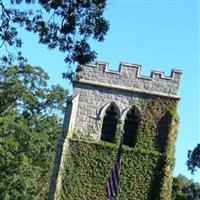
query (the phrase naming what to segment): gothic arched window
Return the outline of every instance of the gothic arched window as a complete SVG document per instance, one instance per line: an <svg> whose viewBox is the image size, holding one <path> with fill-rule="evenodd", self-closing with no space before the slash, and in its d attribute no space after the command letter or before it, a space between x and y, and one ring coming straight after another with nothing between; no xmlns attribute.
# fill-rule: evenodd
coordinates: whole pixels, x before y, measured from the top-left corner
<svg viewBox="0 0 200 200"><path fill-rule="evenodd" d="M117 128L117 125L119 117L119 111L115 104L113 103L106 109L105 114L103 120L101 135L101 140L107 141L110 142L114 142Z"/></svg>
<svg viewBox="0 0 200 200"><path fill-rule="evenodd" d="M137 132L139 126L140 120L140 118L138 110L134 107L132 107L128 112L125 119L124 126L124 144L130 146L130 147L134 147L136 142Z"/></svg>
<svg viewBox="0 0 200 200"><path fill-rule="evenodd" d="M158 128L156 129L158 129L157 140L157 145L158 145L160 149L164 151L166 147L167 143L167 141L170 129L169 131L170 124L172 123L172 116L170 112L168 110L161 118L158 124Z"/></svg>

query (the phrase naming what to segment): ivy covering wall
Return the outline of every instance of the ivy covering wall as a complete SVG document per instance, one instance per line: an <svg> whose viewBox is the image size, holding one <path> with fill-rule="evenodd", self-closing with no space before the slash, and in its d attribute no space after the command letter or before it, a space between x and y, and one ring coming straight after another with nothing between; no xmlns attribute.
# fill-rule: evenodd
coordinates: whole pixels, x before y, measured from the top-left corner
<svg viewBox="0 0 200 200"><path fill-rule="evenodd" d="M149 98L139 101L132 100L132 104L138 107L141 113L141 123L138 130L136 146L132 148L124 146L124 153L122 159L122 164L120 186L120 192L116 200L171 200L171 195L172 175L174 164L174 155L178 121L178 117L176 113L177 105L177 100L165 98ZM72 138L67 140L69 145L64 161L62 171L60 172L61 180L61 186L59 190L57 190L57 200L102 200L106 199L106 183L117 152L118 144L114 144L100 141L96 142L86 141L78 139Z"/></svg>

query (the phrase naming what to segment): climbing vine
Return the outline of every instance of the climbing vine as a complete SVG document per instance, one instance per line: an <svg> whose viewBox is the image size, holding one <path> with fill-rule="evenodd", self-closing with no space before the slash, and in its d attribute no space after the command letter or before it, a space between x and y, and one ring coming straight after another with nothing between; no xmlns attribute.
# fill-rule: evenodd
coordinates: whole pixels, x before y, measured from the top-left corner
<svg viewBox="0 0 200 200"><path fill-rule="evenodd" d="M174 164L174 155L177 130L179 119L176 111L178 101L173 99L157 97L158 98L150 98L137 101L137 106L140 107L141 121L137 135L136 144L134 149L124 145L124 153L122 159L122 165L120 185L120 193L116 200L171 200L172 173ZM64 163L64 169L61 173L62 180L62 186L57 199L62 200L101 200L105 199L105 189L108 176L114 161L118 146L118 142L114 144L102 141L96 142L80 140L73 138L69 140L69 148ZM135 105L135 101L131 100L132 104Z"/></svg>

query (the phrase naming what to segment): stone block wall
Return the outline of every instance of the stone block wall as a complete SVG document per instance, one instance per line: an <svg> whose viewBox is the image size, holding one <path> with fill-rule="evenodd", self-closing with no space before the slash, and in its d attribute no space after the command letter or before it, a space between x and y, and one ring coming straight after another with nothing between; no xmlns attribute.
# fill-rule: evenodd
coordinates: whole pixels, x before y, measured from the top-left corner
<svg viewBox="0 0 200 200"><path fill-rule="evenodd" d="M82 83L86 83L94 85L97 85L105 87L120 88L118 89L133 91L142 93L146 93L164 96L173 97L177 98L178 88L179 90L179 84L182 72L179 70L173 69L170 76L166 76L163 72L156 71L152 71L150 76L144 76L140 74L141 66L136 64L121 63L118 71L108 70L108 64L103 62L97 62L96 64L92 64L81 66L82 71L78 72L78 76L80 77L79 82Z"/></svg>
<svg viewBox="0 0 200 200"><path fill-rule="evenodd" d="M79 79L75 81L73 85L74 89L74 95L79 95L79 98L77 108L77 112L74 121L76 122L73 130L85 136L84 134L88 134L92 131L91 137L95 140L99 140L101 135L102 112L106 106L113 102L117 105L120 111L120 116L123 116L123 113L132 106L133 101L143 100L151 98L155 96L162 96L162 97L179 99L178 94L177 96L182 71L173 69L170 76L165 76L163 72L153 71L152 72L150 77L140 75L140 70L141 66L132 64L122 63L120 64L119 71L113 71L108 69L108 63L98 62L96 63L98 64L82 66L83 70L78 73Z"/></svg>
<svg viewBox="0 0 200 200"><path fill-rule="evenodd" d="M120 111L120 116L122 116L123 112L128 109L132 106L131 102L135 99L136 101L145 97L139 95L139 94L128 91L118 90L114 90L111 88L106 88L99 86L98 88L94 87L96 86L79 83L74 83L74 95L79 94L79 98L77 111L75 121L75 132L79 132L82 134L87 134L92 131L93 134L92 137L95 141L96 140L100 139L101 131L101 124L103 116L102 116L104 108L105 108L109 105L114 102L116 104Z"/></svg>

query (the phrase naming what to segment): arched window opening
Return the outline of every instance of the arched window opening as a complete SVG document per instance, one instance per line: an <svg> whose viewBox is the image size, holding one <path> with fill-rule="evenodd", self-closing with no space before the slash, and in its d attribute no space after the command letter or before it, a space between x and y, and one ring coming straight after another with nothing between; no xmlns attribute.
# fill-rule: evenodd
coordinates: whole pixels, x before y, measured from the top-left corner
<svg viewBox="0 0 200 200"><path fill-rule="evenodd" d="M140 119L139 114L136 108L134 107L132 107L127 114L125 119L124 128L124 144L130 146L130 147L134 147L136 142L138 127L139 127Z"/></svg>
<svg viewBox="0 0 200 200"><path fill-rule="evenodd" d="M156 138L157 140L157 144L161 151L164 151L166 147L167 143L167 141L169 133L169 129L170 125L172 122L172 117L169 111L167 111L162 117L159 122L158 125L158 129L157 127L158 131L157 138Z"/></svg>
<svg viewBox="0 0 200 200"><path fill-rule="evenodd" d="M102 130L101 135L101 140L107 141L110 142L114 142L116 133L117 125L119 117L119 112L115 105L113 104L112 104L106 109L105 114L103 120Z"/></svg>

